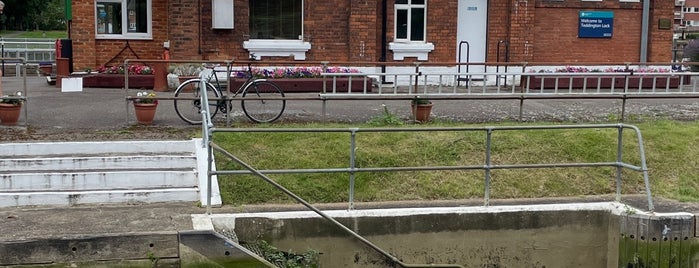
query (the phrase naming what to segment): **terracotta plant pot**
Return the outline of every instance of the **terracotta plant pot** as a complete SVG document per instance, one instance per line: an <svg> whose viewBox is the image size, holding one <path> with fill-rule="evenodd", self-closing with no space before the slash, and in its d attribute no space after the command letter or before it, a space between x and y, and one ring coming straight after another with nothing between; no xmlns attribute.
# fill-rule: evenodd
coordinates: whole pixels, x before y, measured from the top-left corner
<svg viewBox="0 0 699 268"><path fill-rule="evenodd" d="M157 104L158 103L134 103L135 112L136 118L139 124L144 125L148 125L152 124L156 112Z"/></svg>
<svg viewBox="0 0 699 268"><path fill-rule="evenodd" d="M0 124L5 125L16 125L20 117L22 104L21 103L16 105L14 104L0 103Z"/></svg>
<svg viewBox="0 0 699 268"><path fill-rule="evenodd" d="M411 104L411 109L414 117L417 122L428 122L430 117L431 111L433 104L429 103L431 104Z"/></svg>

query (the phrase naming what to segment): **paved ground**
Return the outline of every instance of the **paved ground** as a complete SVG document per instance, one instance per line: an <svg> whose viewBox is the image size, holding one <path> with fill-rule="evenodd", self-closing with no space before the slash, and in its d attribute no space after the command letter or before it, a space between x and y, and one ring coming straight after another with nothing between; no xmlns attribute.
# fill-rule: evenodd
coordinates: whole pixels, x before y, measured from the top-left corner
<svg viewBox="0 0 699 268"><path fill-rule="evenodd" d="M27 116L22 116L19 128L0 128L0 140L53 140L84 139L179 138L196 128L180 120L176 115L171 101L164 100L159 104L153 127L140 127L135 124L132 107L124 100L127 95L134 96L138 90L130 90L102 88L86 88L81 92L62 93L58 87L48 85L42 77L32 76L27 79L26 89L29 100L26 104ZM316 100L288 100L288 107L281 120L291 122L363 122L382 115L385 107L391 113L408 120L410 116L409 102L405 100L377 101L327 101L325 117L323 113L323 102ZM522 120L530 122L543 121L600 122L618 118L621 110L621 100L528 100L524 102ZM519 117L519 100L459 100L453 101L434 101L433 118L463 122L515 121ZM699 99L664 99L660 100L628 100L626 107L626 118L671 118L683 120L699 120ZM5 94L25 88L23 78L5 77L3 81ZM249 124L238 104L233 104L232 125ZM173 92L161 92L158 96L171 97ZM313 97L317 94L298 94L294 96Z"/></svg>
<svg viewBox="0 0 699 268"><path fill-rule="evenodd" d="M18 127L0 127L0 140L11 141L42 140L159 139L187 139L197 129L181 121L175 114L170 101L165 101L159 106L154 125L146 127L134 126L133 112L125 100L125 95L134 95L136 90L126 91L121 89L85 88L83 92L61 93L59 88L49 85L40 77L27 78L27 114L23 115ZM205 209L196 207L192 204L173 203L167 204L116 206L91 206L67 208L0 208L0 240L15 240L46 237L58 237L85 234L120 233L128 232L188 230L192 228L189 215L193 213L204 213ZM595 122L616 117L620 109L620 101L586 100L558 101L553 100L525 101L524 119L528 121L554 121ZM437 118L465 122L479 122L513 120L518 116L518 101L437 101L433 113ZM382 114L384 103L390 112L407 119L409 115L408 101L332 101L327 104L327 122L362 122ZM699 100L685 99L681 100L655 100L629 101L627 110L628 116L661 117L690 120L696 120L699 116ZM283 120L302 122L323 120L321 101L290 101L288 109L283 116ZM358 208L367 207L386 207L460 205L481 205L483 200L457 200L440 202L413 202L358 204ZM657 211L673 212L680 211L699 213L699 205L655 199ZM493 203L537 203L612 200L609 196L564 199L494 201ZM213 213L244 211L279 210L299 207L295 206L247 206L216 208ZM24 80L13 77L7 77L3 80L5 93L24 89ZM644 196L627 196L623 201L641 208L646 206ZM248 124L242 116L239 110L234 119L235 124ZM346 204L322 206L326 208L345 208ZM167 96L172 93L165 92L158 95Z"/></svg>

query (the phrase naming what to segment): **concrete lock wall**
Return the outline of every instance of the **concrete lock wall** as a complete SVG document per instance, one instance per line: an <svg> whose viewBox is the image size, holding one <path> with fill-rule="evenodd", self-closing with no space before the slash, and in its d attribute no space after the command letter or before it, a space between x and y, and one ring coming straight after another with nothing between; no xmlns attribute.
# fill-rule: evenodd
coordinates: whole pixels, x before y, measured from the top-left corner
<svg viewBox="0 0 699 268"><path fill-rule="evenodd" d="M339 221L406 263L460 264L469 267L615 267L618 259L619 229L619 218L606 211L563 211L533 212L522 212L466 214L455 213L388 217L373 217L339 218ZM256 217L235 218L235 230L241 242L250 242L261 239L269 242L279 249L298 253L313 249L320 252L320 262L323 267L385 267L390 262L361 243L320 218L275 219Z"/></svg>
<svg viewBox="0 0 699 268"><path fill-rule="evenodd" d="M328 211L327 214L403 262L409 264L457 264L467 267L681 267L699 267L699 241L697 237L695 216L689 213L646 213L616 202L612 203L446 208L389 209L354 211ZM234 229L241 244L264 240L278 249L299 254L311 250L318 251L321 267L393 267L392 262L331 223L310 212L236 214L211 219L213 224L221 228Z"/></svg>

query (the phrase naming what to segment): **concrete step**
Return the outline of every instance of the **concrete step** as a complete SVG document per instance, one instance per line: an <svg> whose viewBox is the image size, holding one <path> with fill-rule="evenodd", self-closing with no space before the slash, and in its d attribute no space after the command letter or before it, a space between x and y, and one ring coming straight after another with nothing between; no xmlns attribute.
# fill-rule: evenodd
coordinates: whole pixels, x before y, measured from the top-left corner
<svg viewBox="0 0 699 268"><path fill-rule="evenodd" d="M201 147L201 138L187 141L114 141L98 142L14 143L0 144L0 207L15 206L46 205L67 206L80 204L117 203L143 203L177 201L194 201L205 202L207 189L206 162L206 150ZM217 206L221 204L216 177L212 183L212 205Z"/></svg>
<svg viewBox="0 0 699 268"><path fill-rule="evenodd" d="M46 157L54 156L87 155L118 155L141 154L166 154L170 155L177 154L192 154L196 143L193 139L188 141L111 141L89 142L58 142L54 143L50 142L28 143L12 143L0 144L0 154L14 158L33 157L40 155Z"/></svg>
<svg viewBox="0 0 699 268"><path fill-rule="evenodd" d="M58 172L36 173L19 173L2 176L2 181L0 181L0 188L5 192L36 191L70 191L83 190L87 191L105 189L125 190L138 189L155 189L171 187L181 188L182 187L197 187L198 183L197 172L192 168L185 170L140 170L118 171L86 172Z"/></svg>
<svg viewBox="0 0 699 268"><path fill-rule="evenodd" d="M134 190L116 190L112 189L108 190L82 191L57 191L35 192L0 192L0 207L39 206L71 206L93 204L113 204L117 203L126 204L152 203L163 202L177 202L194 201L199 200L199 190L197 186L190 188L178 188L156 189Z"/></svg>
<svg viewBox="0 0 699 268"><path fill-rule="evenodd" d="M196 168L196 157L193 155L130 155L108 156L70 157L42 157L39 155L33 158L18 158L0 159L0 174L4 174L19 173L33 171L43 171L52 172L58 170L85 171L92 170L145 169Z"/></svg>

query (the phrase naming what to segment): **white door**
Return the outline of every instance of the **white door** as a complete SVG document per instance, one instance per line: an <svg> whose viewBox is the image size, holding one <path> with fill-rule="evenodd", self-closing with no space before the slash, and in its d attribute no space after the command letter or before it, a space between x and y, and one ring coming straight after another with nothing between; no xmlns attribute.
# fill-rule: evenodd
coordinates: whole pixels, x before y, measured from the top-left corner
<svg viewBox="0 0 699 268"><path fill-rule="evenodd" d="M487 31L487 0L458 0L457 51L456 62L485 62L486 53ZM467 67L464 65L459 68L459 73L480 73L485 72L485 67L481 65L472 65Z"/></svg>

